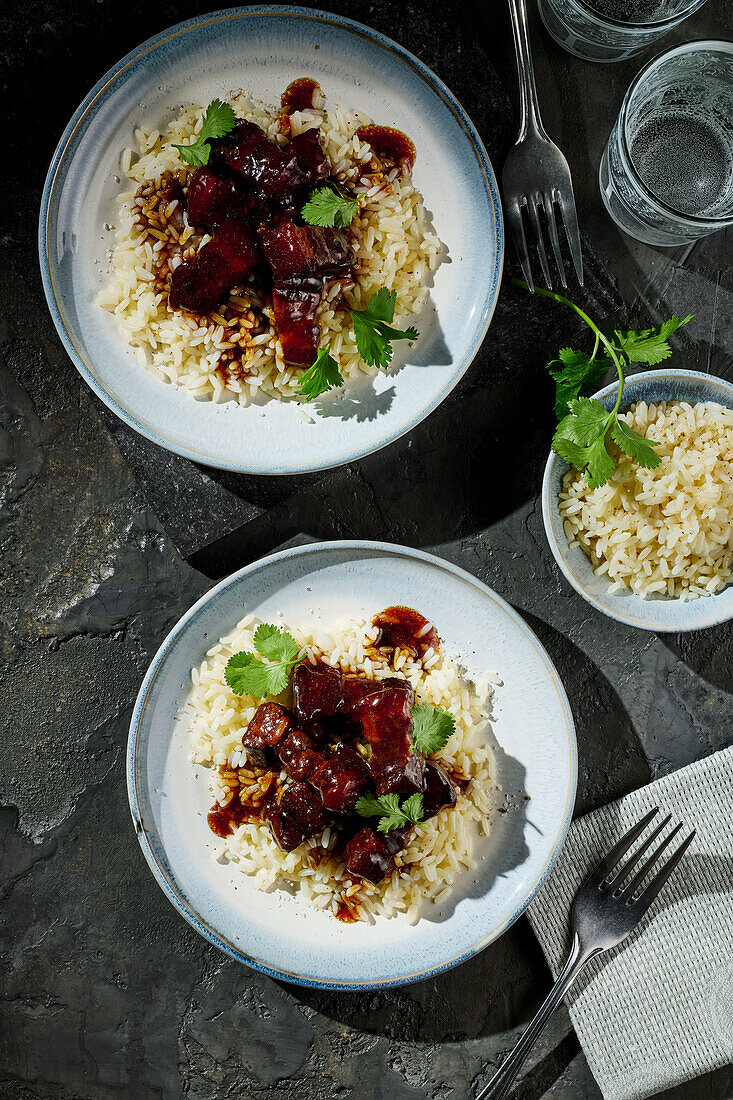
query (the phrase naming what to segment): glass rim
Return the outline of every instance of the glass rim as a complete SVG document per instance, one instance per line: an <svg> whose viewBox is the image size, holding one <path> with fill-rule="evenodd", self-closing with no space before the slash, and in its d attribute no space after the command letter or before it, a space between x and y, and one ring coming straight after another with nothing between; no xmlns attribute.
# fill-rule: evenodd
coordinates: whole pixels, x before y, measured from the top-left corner
<svg viewBox="0 0 733 1100"><path fill-rule="evenodd" d="M627 30L642 30L646 29L657 30L664 28L672 29L677 23L688 17L696 10L703 6L706 0L692 0L684 9L672 16L667 16L663 18L644 22L631 22L627 20L621 20L602 14L593 8L591 0L573 0L576 6L586 13L612 27Z"/></svg>
<svg viewBox="0 0 733 1100"><path fill-rule="evenodd" d="M681 44L661 52L648 61L633 79L624 97L618 117L620 145L627 171L645 198L655 205L665 214L670 214L679 220L695 225L725 225L731 222L733 213L720 217L714 215L704 216L689 214L672 207L652 192L640 176L633 163L627 137L627 116L632 97L643 80L660 64L673 56L694 52L714 52L727 54L733 57L733 41L702 39Z"/></svg>

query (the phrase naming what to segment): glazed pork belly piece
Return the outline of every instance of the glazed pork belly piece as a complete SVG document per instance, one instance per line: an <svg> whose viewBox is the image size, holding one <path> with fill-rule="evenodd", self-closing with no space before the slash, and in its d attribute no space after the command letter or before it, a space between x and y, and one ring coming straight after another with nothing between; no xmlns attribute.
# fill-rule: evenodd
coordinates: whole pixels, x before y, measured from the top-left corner
<svg viewBox="0 0 733 1100"><path fill-rule="evenodd" d="M351 711L372 751L370 766L378 794L395 793L406 796L423 791L425 764L423 757L412 751L412 724L411 713L414 700L414 691L408 681L391 678L374 684L376 689L354 704Z"/></svg>
<svg viewBox="0 0 733 1100"><path fill-rule="evenodd" d="M347 270L354 263L354 255L349 245L347 235L342 231L306 225L296 225L292 220L284 219L276 225L263 228L260 235L264 255L271 268L275 283L303 276L318 275L337 275Z"/></svg>
<svg viewBox="0 0 733 1100"><path fill-rule="evenodd" d="M242 282L262 259L257 240L248 228L234 217L221 223L208 243L204 245L194 257L181 263L173 273L170 286L169 299L172 310L184 309L193 313L204 314L214 309L228 290Z"/></svg>
<svg viewBox="0 0 733 1100"><path fill-rule="evenodd" d="M326 156L321 146L318 128L311 128L292 138L286 147L287 151L294 154L300 166L306 174L309 187L315 187L324 183L330 179L330 170Z"/></svg>
<svg viewBox="0 0 733 1100"><path fill-rule="evenodd" d="M243 745L257 749L273 748L281 742L293 727L293 722L288 712L277 703L267 702L260 705L242 735Z"/></svg>
<svg viewBox="0 0 733 1100"><path fill-rule="evenodd" d="M343 676L339 670L325 665L312 666L305 661L296 667L293 679L293 696L294 710L298 721L305 725L319 722L324 718L332 718L339 714L344 705L343 688Z"/></svg>
<svg viewBox="0 0 733 1100"><path fill-rule="evenodd" d="M291 851L323 829L328 822L329 818L318 795L307 783L296 782L285 787L279 805L268 813L268 819L270 828L277 843L282 850Z"/></svg>
<svg viewBox="0 0 733 1100"><path fill-rule="evenodd" d="M327 755L319 766L309 777L308 781L320 795L325 808L335 813L347 814L353 812L357 801L371 783L370 768L357 752L344 745L340 745L335 752Z"/></svg>
<svg viewBox="0 0 733 1100"><path fill-rule="evenodd" d="M389 869L394 855L407 846L410 830L406 829L393 830L385 834L381 834L368 827L357 832L345 846L343 854L346 867L350 874L376 884L382 881Z"/></svg>
<svg viewBox="0 0 733 1100"><path fill-rule="evenodd" d="M294 150L289 145L282 148L270 140L260 127L248 120L239 120L229 134L211 142L211 162L214 169L225 168L254 189L262 193L269 201L282 205L291 205L309 184L309 172L301 166Z"/></svg>
<svg viewBox="0 0 733 1100"><path fill-rule="evenodd" d="M284 361L290 366L305 367L310 366L317 356L321 329L315 321L323 290L323 277L296 277L277 283L273 288L273 305L276 329L280 339Z"/></svg>

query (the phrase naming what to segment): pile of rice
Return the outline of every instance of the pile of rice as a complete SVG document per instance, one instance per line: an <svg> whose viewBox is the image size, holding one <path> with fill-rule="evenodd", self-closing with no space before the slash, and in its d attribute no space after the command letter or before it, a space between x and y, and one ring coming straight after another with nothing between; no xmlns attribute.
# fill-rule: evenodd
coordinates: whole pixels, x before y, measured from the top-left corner
<svg viewBox="0 0 733 1100"><path fill-rule="evenodd" d="M389 662L386 656L368 647L378 632L365 619L347 618L325 630L287 626L305 653L352 674L356 672L378 679L397 674L411 681L419 701L451 711L457 728L444 749L435 757L468 782L455 803L414 830L409 846L395 857L396 869L377 886L350 877L340 856L320 852L334 847L336 839L329 828L289 854L279 849L266 823L246 823L222 841L212 835L213 857L232 863L264 890L290 884L318 909L347 910L352 919L371 919L403 913L412 924L418 919L422 899L444 900L461 870L475 867L473 839L488 834L498 792L492 776L492 754L487 742L487 718L492 689L489 675L479 685L467 681L454 660L429 649L419 662L402 650ZM225 683L224 670L230 655L241 650L254 651L253 635L258 623L251 616L242 620L234 631L211 648L201 666L192 670L193 687L190 699L194 764L211 766L210 787L213 798L221 805L240 795L250 804L259 798L258 783L265 792L275 777L255 777L247 765L241 735L261 700L233 694Z"/></svg>
<svg viewBox="0 0 733 1100"><path fill-rule="evenodd" d="M662 461L655 469L644 469L622 454L614 474L604 486L591 490L583 474L572 468L564 477L559 498L559 509L570 546L580 545L593 564L595 573L612 581L611 591L630 589L642 596L662 595L684 599L710 595L726 587L733 573L733 410L714 403L662 403L651 405L641 402L632 406L621 418L638 433L661 444L655 449Z"/></svg>
<svg viewBox="0 0 733 1100"><path fill-rule="evenodd" d="M136 129L137 152L126 148L120 165L129 185L119 197L120 206L107 281L97 302L116 316L126 343L138 349L139 363L198 399L235 400L245 406L255 399L295 397L302 371L284 365L270 305L246 289L233 293L217 314L202 318L168 310L166 280L159 277L162 258L174 268L185 254L206 242L186 224L182 232L170 228L169 214L160 200L161 179L171 172L185 185L190 170L172 143L185 144L202 129L203 105L186 106L165 131ZM396 292L395 322L417 315L427 300L431 272L438 266L443 245L428 228L421 197L409 178L400 177L399 170L381 165L368 144L359 141L355 130L372 120L359 111L312 109L291 114L289 124L278 109L270 108L239 91L227 97L237 116L257 123L272 139L281 142L318 124L333 175L359 197L360 210L350 227L351 242L357 257L353 275L327 281L317 320L321 328L321 346L329 345L345 379L378 372L360 359L350 324L348 309L364 309L380 286Z"/></svg>

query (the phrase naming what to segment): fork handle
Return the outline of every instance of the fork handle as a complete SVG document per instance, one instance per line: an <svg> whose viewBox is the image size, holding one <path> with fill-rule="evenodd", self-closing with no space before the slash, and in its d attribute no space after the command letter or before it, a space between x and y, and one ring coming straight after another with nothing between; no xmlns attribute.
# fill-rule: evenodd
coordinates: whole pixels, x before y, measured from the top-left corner
<svg viewBox="0 0 733 1100"><path fill-rule="evenodd" d="M534 75L534 70L529 38L526 0L509 0L509 6L516 53L519 77L520 103L520 126L518 141L526 136L529 129L534 129L543 137L547 136L541 119Z"/></svg>
<svg viewBox="0 0 733 1100"><path fill-rule="evenodd" d="M551 991L511 1053L485 1088L476 1096L475 1100L501 1100L505 1097L530 1050L552 1014L588 961L600 952L582 950L577 933L573 939L570 954Z"/></svg>

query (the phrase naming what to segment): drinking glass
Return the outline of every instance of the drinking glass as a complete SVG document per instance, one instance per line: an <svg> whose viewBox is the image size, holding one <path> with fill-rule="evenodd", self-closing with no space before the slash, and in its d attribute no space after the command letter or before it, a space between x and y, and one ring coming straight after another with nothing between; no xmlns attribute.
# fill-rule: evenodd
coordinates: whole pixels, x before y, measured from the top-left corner
<svg viewBox="0 0 733 1100"><path fill-rule="evenodd" d="M621 229L637 239L653 245L670 246L688 243L733 223L733 43L722 41L701 41L684 44L656 57L640 71L628 90L601 161L599 179L602 197L608 212Z"/></svg>
<svg viewBox="0 0 733 1100"><path fill-rule="evenodd" d="M633 56L665 34L702 6L705 0L538 0L539 12L548 32L565 49L583 59L604 62L620 60Z"/></svg>

